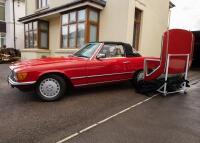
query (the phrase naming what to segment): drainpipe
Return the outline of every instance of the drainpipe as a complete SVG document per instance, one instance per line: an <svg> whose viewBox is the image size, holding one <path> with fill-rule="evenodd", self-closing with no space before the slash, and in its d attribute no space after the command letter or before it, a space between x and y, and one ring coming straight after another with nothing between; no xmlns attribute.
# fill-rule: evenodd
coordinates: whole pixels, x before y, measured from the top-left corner
<svg viewBox="0 0 200 143"><path fill-rule="evenodd" d="M169 9L168 24L167 30L171 29L170 28L171 18L171 9Z"/></svg>
<svg viewBox="0 0 200 143"><path fill-rule="evenodd" d="M170 29L171 17L171 11L172 13L171 9L175 7L177 7L170 1L169 5L170 3L169 7L169 11L168 22L168 31Z"/></svg>
<svg viewBox="0 0 200 143"><path fill-rule="evenodd" d="M14 49L16 49L16 30L14 29L16 29L15 16L15 3L14 5L15 0L12 0L13 4L13 23L14 35L13 33L14 39Z"/></svg>

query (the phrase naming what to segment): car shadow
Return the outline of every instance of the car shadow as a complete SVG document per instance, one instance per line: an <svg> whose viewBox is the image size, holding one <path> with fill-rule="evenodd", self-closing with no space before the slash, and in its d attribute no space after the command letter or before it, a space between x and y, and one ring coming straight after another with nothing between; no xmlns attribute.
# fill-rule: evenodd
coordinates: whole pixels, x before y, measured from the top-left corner
<svg viewBox="0 0 200 143"><path fill-rule="evenodd" d="M124 81L126 82L121 82L105 84L96 85L88 86L73 88L67 91L66 96L65 96L60 100L56 101L58 102L60 101L62 102L64 100L73 99L77 97L92 96L102 96L106 95L106 96L110 94L110 95L118 93L125 94L126 94L128 90L129 94L131 91L133 95L145 96L150 97L155 94L155 92L151 92L147 94L141 94L137 92L133 84L129 81ZM25 94L29 94L32 96L28 98L34 102L41 102L41 101L37 96L35 92L28 92Z"/></svg>
<svg viewBox="0 0 200 143"><path fill-rule="evenodd" d="M131 83L127 81L125 82L114 83L98 85L88 86L73 88L67 91L66 96L63 97L63 99L67 99L70 97L70 98L79 97L90 95L103 95L104 93L107 94L111 93L122 92L128 90L132 90L134 94L135 93L135 89ZM39 99L34 91L26 92L24 92L18 91L21 96L22 96L23 100L32 100L34 102L41 102L41 100ZM57 101L62 101L62 99L60 100ZM28 96L29 95L31 96Z"/></svg>
<svg viewBox="0 0 200 143"><path fill-rule="evenodd" d="M125 82L112 83L100 85L86 86L84 87L74 88L69 92L68 96L81 96L88 95L108 93L112 94L113 93L119 93L121 92L122 94L126 92L125 91L129 90L130 91L134 94L142 95L143 96L147 96L149 97L155 94L157 92L155 91L149 92L144 94L138 93L135 86L129 81L125 81Z"/></svg>

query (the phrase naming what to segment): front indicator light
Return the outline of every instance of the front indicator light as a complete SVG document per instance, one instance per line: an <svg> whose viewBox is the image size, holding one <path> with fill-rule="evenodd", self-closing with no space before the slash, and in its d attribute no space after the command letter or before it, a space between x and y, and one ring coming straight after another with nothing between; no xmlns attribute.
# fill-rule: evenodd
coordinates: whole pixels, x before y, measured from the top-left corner
<svg viewBox="0 0 200 143"><path fill-rule="evenodd" d="M27 76L27 73L17 73L16 76L17 76L17 80L21 80L19 81L24 80L25 80Z"/></svg>

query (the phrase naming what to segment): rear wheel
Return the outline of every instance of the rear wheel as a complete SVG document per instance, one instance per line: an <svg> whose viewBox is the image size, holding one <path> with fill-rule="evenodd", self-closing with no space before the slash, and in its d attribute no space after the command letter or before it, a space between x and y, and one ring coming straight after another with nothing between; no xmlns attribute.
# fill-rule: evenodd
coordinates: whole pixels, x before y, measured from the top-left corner
<svg viewBox="0 0 200 143"><path fill-rule="evenodd" d="M36 92L40 99L44 100L45 101L54 101L59 99L64 96L64 95L66 92L66 86L67 88L66 82L63 78L57 75L49 75L42 77L39 81L36 86Z"/></svg>
<svg viewBox="0 0 200 143"><path fill-rule="evenodd" d="M143 71L140 71L136 72L136 73L133 80L133 84L136 86L142 81L144 80L144 72Z"/></svg>

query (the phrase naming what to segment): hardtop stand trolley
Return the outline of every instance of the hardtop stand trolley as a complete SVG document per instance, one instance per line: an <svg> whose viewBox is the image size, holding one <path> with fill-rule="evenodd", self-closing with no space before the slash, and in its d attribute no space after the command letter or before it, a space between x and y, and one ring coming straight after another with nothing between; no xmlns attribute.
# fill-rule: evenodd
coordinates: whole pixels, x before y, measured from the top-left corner
<svg viewBox="0 0 200 143"><path fill-rule="evenodd" d="M160 59L158 58L154 58L150 59L146 58L144 61L144 81L149 81L153 80L158 79L164 76L164 83L157 91L161 93L165 96L168 94L182 92L186 93L186 87L189 87L188 82L189 84L188 77L188 72L191 65L193 53L193 48L194 38L192 32L184 30L178 29L173 29L165 32L163 37L162 50ZM175 76L177 76L180 75L183 77L183 80L181 88L176 89L172 91L168 91L169 78ZM154 71L148 72L150 68L150 66L152 70L152 66Z"/></svg>

